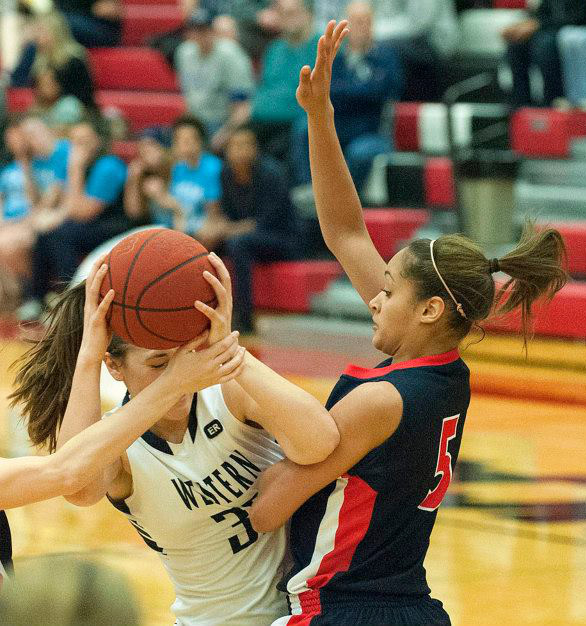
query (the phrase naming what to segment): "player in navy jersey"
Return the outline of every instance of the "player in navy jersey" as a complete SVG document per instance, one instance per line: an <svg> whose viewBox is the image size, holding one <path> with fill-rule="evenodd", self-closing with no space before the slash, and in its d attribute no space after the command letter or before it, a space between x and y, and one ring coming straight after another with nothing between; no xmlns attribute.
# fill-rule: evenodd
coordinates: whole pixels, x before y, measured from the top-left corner
<svg viewBox="0 0 586 626"><path fill-rule="evenodd" d="M275 621L272 626L384 626L445 625L451 622L440 601L431 598L423 564L438 508L448 488L458 455L470 397L469 370L459 356L458 345L476 323L488 317L496 300L502 313L521 308L526 338L532 303L541 295L551 296L566 283L566 272L561 268L565 249L560 234L550 228L537 233L527 228L518 247L501 259L488 260L474 243L459 235L442 236L435 241L417 239L386 263L378 254L365 227L361 206L337 139L329 93L332 62L345 35L347 22L331 22L320 40L315 67L301 69L297 99L308 115L312 183L324 241L337 257L373 315L373 345L391 357L371 370L349 365L334 388L326 406L338 424L341 442L326 461L303 468L285 459L264 472L250 517L256 530L275 530L292 516L290 540L294 565L281 584L288 594L290 614ZM492 275L499 270L508 275L509 299L500 300Z"/></svg>

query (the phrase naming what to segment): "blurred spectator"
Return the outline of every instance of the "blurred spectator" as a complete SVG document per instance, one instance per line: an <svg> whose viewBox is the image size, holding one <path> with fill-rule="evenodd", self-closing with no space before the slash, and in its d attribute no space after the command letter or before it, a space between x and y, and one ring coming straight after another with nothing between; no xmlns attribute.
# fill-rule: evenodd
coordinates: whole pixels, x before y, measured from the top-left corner
<svg viewBox="0 0 586 626"><path fill-rule="evenodd" d="M303 113L296 101L295 94L299 78L299 72L302 66L314 64L319 35L313 33L312 14L305 4L303 0L276 0L275 4L282 27L282 35L270 44L264 55L262 73L252 105L251 118L261 149L282 161L288 158L292 123Z"/></svg>
<svg viewBox="0 0 586 626"><path fill-rule="evenodd" d="M215 156L204 151L205 131L204 125L196 118L190 115L183 115L173 124L173 156L175 162L171 170L171 178L169 188L165 187L160 177L150 177L143 185L143 190L149 201L159 208L159 214L166 212L175 215L175 225L188 234L196 238L210 250L214 247L220 236L219 206L221 161ZM182 226L178 225L179 216L182 216Z"/></svg>
<svg viewBox="0 0 586 626"><path fill-rule="evenodd" d="M74 96L90 109L95 109L94 89L90 73L86 61L86 51L72 37L64 17L54 12L36 19L32 26L33 40L25 46L19 63L12 74L12 85L18 87L31 85L33 75L41 73L48 69L52 69L59 84L63 95L70 95Z"/></svg>
<svg viewBox="0 0 586 626"><path fill-rule="evenodd" d="M62 12L70 26L73 37L86 48L115 46L120 45L122 29L122 5L120 0L52 0L58 10Z"/></svg>
<svg viewBox="0 0 586 626"><path fill-rule="evenodd" d="M229 130L248 118L250 113L249 103L254 87L252 68L250 60L237 42L219 37L212 26L215 16L213 12L201 7L189 19L185 28L185 40L178 48L176 54L176 64L183 94L186 100L190 112L205 124L207 133L211 138L211 146L216 151L221 150L227 138Z"/></svg>
<svg viewBox="0 0 586 626"><path fill-rule="evenodd" d="M410 100L433 101L442 97L442 68L456 49L458 38L458 25L454 0L373 0L374 26L374 38L378 41L386 41L392 43L398 51L405 70L406 85L403 99Z"/></svg>
<svg viewBox="0 0 586 626"><path fill-rule="evenodd" d="M35 101L29 112L43 119L49 127L54 128L60 134L66 134L68 127L81 121L84 116L84 105L73 95L63 95L60 84L57 80L55 72L52 68L48 67L36 73L34 79L34 91Z"/></svg>
<svg viewBox="0 0 586 626"><path fill-rule="evenodd" d="M19 313L22 318L34 318L41 313L44 299L51 289L60 287L72 277L81 258L106 240L128 229L132 224L123 211L123 190L126 177L126 166L119 158L107 153L104 143L97 130L90 123L84 122L73 127L70 134L71 148L68 155L66 173L60 172L63 193L58 210L53 211L53 219L44 229L39 225L38 237L33 249L32 268L32 282L29 292L29 298Z"/></svg>
<svg viewBox="0 0 586 626"><path fill-rule="evenodd" d="M278 2L271 0L233 0L230 9L230 14L235 20L237 24L240 42L248 54L255 60L260 59L264 53L267 46L283 29L282 14L276 6Z"/></svg>
<svg viewBox="0 0 586 626"><path fill-rule="evenodd" d="M536 104L551 105L555 99L564 95L561 65L557 41L558 33L563 26L586 24L586 3L582 0L543 0L536 8L531 9L528 18L505 29L502 34L508 45L507 55L513 76L512 106L516 108ZM530 66L537 66L543 78L543 102L535 103L532 96L529 76Z"/></svg>
<svg viewBox="0 0 586 626"><path fill-rule="evenodd" d="M67 555L55 555L26 560L19 564L18 575L11 584L4 588L0 597L0 623L12 626L30 626L41 623L45 626L139 626L141 619L135 598L125 577L109 567Z"/></svg>
<svg viewBox="0 0 586 626"><path fill-rule="evenodd" d="M323 33L329 21L333 19L339 22L346 13L346 8L348 4L348 0L317 0L314 4L313 8L314 16L314 31L317 33Z"/></svg>
<svg viewBox="0 0 586 626"><path fill-rule="evenodd" d="M582 26L566 26L559 30L558 42L561 61L565 95L570 104L576 107L586 108L586 27Z"/></svg>
<svg viewBox="0 0 586 626"><path fill-rule="evenodd" d="M4 134L6 146L13 159L9 164L0 169L0 312L15 308L20 292L19 285L29 273L30 266L28 253L34 240L31 228L25 223L30 214L34 194L33 190L31 154L25 136L18 121L9 122Z"/></svg>
<svg viewBox="0 0 586 626"><path fill-rule="evenodd" d="M183 214L178 206L167 208L160 206L152 196L152 189L159 189L168 190L170 182L171 166L171 158L169 153L170 143L170 138L163 128L157 127L144 130L138 141L138 155L129 165L124 194L124 206L126 213L136 225L154 224L184 231Z"/></svg>
<svg viewBox="0 0 586 626"><path fill-rule="evenodd" d="M232 134L228 142L226 152L226 164L221 174L222 194L221 203L222 215L225 220L223 239L217 250L231 258L235 277L234 294L236 320L234 325L242 332L253 332L252 266L254 262L270 262L292 258L295 244L296 223L294 210L289 199L287 180L281 165L271 157L260 155L255 135L251 127L243 126Z"/></svg>
<svg viewBox="0 0 586 626"><path fill-rule="evenodd" d="M388 132L383 135L380 131L383 108L389 101L400 99L403 86L401 63L393 46L384 42L374 42L372 33L373 23L372 9L368 2L356 1L348 5L347 12L350 30L346 44L335 59L332 73L331 98L335 113L335 125L352 176L359 193L369 173L374 156L388 152L392 149ZM292 167L296 184L307 184L311 182L306 117L301 117L295 124L292 146Z"/></svg>

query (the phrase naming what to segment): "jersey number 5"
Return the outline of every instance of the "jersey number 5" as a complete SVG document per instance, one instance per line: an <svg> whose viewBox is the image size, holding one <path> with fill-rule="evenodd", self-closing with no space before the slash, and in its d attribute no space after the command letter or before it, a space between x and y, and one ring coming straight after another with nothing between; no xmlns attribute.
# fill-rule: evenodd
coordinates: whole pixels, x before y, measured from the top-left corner
<svg viewBox="0 0 586 626"><path fill-rule="evenodd" d="M455 437L459 415L443 419L435 477L440 476L440 480L434 490L429 490L427 495L417 508L427 511L433 511L437 509L441 503L446 493L451 481L452 475L451 455L448 450L449 441Z"/></svg>

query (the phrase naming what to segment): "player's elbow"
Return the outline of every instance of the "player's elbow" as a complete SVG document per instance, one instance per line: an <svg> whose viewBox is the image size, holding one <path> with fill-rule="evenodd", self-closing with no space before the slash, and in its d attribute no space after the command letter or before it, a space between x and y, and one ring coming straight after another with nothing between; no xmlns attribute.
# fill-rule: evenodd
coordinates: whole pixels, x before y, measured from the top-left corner
<svg viewBox="0 0 586 626"><path fill-rule="evenodd" d="M264 533L276 531L283 526L286 520L281 519L275 512L259 503L255 503L249 512L250 521L254 530L259 533Z"/></svg>
<svg viewBox="0 0 586 626"><path fill-rule="evenodd" d="M319 410L316 410L312 417L313 433L309 430L302 446L298 446L287 455L290 460L299 465L309 465L319 463L323 461L333 453L340 441L340 434L337 426L333 418L326 409L319 405Z"/></svg>
<svg viewBox="0 0 586 626"><path fill-rule="evenodd" d="M87 507L92 506L101 500L103 494L98 494L94 491L83 489L76 492L69 493L64 495L65 499L70 503L76 506L83 507Z"/></svg>

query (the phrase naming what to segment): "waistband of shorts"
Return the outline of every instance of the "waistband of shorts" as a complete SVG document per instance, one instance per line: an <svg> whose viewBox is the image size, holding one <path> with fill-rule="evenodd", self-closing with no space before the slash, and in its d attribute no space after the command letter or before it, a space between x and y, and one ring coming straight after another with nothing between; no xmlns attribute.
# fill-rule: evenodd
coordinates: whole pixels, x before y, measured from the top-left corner
<svg viewBox="0 0 586 626"><path fill-rule="evenodd" d="M319 590L310 590L299 594L287 594L287 600L292 614L318 613L325 607L356 608L386 608L412 606L431 600L430 595L417 595L393 596L371 595L364 593L341 593L329 594L325 599Z"/></svg>

